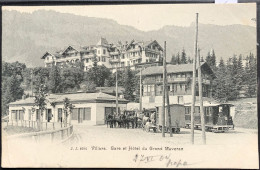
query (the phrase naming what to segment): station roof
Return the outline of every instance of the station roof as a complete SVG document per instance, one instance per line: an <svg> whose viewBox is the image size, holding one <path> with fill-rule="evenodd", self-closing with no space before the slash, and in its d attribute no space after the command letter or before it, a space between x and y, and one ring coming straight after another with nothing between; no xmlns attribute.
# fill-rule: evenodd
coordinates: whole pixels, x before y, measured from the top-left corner
<svg viewBox="0 0 260 170"><path fill-rule="evenodd" d="M62 94L51 94L48 96L47 97L47 102L52 103L62 103L63 101L66 97L72 102L84 102L103 101L116 101L116 97L111 95L100 92L98 93L80 93ZM24 99L9 103L9 105L33 105L34 103L34 97L32 97ZM128 100L120 98L118 98L118 101L121 102L127 103L128 101Z"/></svg>

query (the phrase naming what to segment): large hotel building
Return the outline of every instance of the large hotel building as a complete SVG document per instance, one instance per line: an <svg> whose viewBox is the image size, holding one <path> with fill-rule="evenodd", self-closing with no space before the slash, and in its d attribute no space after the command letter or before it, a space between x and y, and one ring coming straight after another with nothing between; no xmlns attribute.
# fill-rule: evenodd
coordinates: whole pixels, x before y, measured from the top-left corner
<svg viewBox="0 0 260 170"><path fill-rule="evenodd" d="M156 40L146 41L148 42L141 41L137 41L133 40L130 42L124 42L126 43L119 42L116 44L109 44L106 39L101 37L97 44L88 46L79 47L69 46L63 50L54 52L47 52L40 58L44 59L45 67L51 67L52 65L63 66L70 63L81 62L84 64L84 71L85 71L92 67L95 59L96 59L98 65L103 65L110 69L114 71L116 67L120 69L128 66L133 70L135 70L141 67L157 66L162 65L163 49Z"/></svg>

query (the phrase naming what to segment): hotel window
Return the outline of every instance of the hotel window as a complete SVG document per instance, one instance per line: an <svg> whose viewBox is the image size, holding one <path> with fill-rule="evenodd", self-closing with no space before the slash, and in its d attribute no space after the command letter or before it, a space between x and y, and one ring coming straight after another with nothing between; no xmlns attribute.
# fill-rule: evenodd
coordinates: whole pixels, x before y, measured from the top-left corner
<svg viewBox="0 0 260 170"><path fill-rule="evenodd" d="M185 114L188 115L189 115L191 110L190 111L190 107L185 107Z"/></svg>
<svg viewBox="0 0 260 170"><path fill-rule="evenodd" d="M100 54L100 50L98 50L98 54Z"/></svg>
<svg viewBox="0 0 260 170"><path fill-rule="evenodd" d="M154 85L150 85L150 95L153 96L155 95L154 90Z"/></svg>
<svg viewBox="0 0 260 170"><path fill-rule="evenodd" d="M103 50L103 54L106 54L106 50L104 48Z"/></svg>
<svg viewBox="0 0 260 170"><path fill-rule="evenodd" d="M147 85L144 85L143 88L143 95L146 96L147 96Z"/></svg>

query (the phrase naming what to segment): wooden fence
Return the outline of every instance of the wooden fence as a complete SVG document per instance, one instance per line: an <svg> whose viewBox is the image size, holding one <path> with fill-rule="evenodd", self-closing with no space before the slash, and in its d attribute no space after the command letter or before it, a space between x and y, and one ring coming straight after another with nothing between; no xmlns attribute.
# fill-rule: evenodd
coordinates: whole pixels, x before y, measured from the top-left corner
<svg viewBox="0 0 260 170"><path fill-rule="evenodd" d="M11 126L18 126L31 128L38 129L38 125L39 123L38 121L26 120L11 120L9 121L2 121L2 127ZM41 122L42 126L42 130L53 130L58 129L64 127L64 123L56 122Z"/></svg>

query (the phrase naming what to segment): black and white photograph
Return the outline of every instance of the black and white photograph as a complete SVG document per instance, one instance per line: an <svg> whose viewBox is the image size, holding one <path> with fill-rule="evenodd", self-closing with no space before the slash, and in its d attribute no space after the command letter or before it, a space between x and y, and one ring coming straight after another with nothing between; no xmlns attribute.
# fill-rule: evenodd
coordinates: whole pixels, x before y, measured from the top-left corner
<svg viewBox="0 0 260 170"><path fill-rule="evenodd" d="M106 4L39 6L2 6L2 51L1 56L2 62L1 101L2 167L10 168L213 168L259 169L258 139L257 88L257 3L228 4Z"/></svg>

